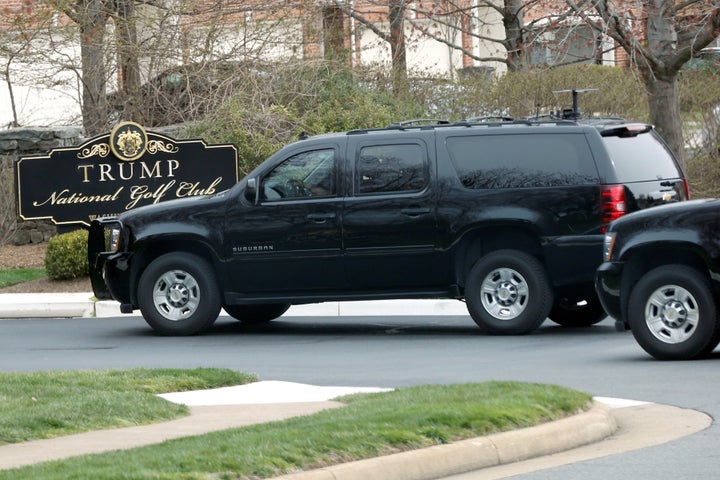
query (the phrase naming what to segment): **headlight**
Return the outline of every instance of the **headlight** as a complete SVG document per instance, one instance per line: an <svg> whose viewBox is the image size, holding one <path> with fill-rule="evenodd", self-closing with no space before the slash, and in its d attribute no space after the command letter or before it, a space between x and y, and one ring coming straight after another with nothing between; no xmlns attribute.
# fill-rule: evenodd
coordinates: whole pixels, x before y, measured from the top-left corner
<svg viewBox="0 0 720 480"><path fill-rule="evenodd" d="M603 257L605 262L609 262L612 255L616 237L616 233L612 232L606 234L604 238L603 253Z"/></svg>
<svg viewBox="0 0 720 480"><path fill-rule="evenodd" d="M110 232L110 239L109 251L116 252L119 250L120 236L120 229L118 228L113 228Z"/></svg>

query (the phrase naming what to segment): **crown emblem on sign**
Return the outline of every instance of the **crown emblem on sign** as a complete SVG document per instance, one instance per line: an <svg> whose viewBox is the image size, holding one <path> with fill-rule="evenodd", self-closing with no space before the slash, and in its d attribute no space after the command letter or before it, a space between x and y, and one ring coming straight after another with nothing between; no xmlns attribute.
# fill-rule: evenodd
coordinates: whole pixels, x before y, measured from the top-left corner
<svg viewBox="0 0 720 480"><path fill-rule="evenodd" d="M144 155L147 144L147 135L142 126L132 122L124 122L116 126L111 133L110 138L110 146L112 151L115 156L122 160L129 161L133 161Z"/></svg>

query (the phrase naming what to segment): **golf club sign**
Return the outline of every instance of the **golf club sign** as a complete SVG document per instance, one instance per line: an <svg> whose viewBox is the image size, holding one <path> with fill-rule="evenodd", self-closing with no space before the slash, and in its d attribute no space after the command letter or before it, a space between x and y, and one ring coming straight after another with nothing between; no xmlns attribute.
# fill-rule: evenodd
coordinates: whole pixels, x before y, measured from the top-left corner
<svg viewBox="0 0 720 480"><path fill-rule="evenodd" d="M50 219L57 225L81 224L89 225L92 220L100 217L113 216L134 208L167 200L217 193L233 186L238 180L237 151L233 145L208 145L202 140L178 140L148 131L134 122L124 122L117 125L111 132L97 136L77 147L53 149L47 155L22 157L14 163L18 213L23 220Z"/></svg>

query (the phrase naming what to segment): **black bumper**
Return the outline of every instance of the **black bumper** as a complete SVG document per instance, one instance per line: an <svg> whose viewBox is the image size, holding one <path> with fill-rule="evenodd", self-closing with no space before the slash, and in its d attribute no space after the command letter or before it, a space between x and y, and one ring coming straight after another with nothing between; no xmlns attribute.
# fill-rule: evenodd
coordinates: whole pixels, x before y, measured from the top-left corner
<svg viewBox="0 0 720 480"><path fill-rule="evenodd" d="M605 262L598 267L596 274L595 288L600 301L606 313L617 321L624 322L621 293L622 263L617 263Z"/></svg>
<svg viewBox="0 0 720 480"><path fill-rule="evenodd" d="M91 283L95 297L101 300L116 300L123 304L130 303L129 284L129 259L131 255L129 252L112 252L109 243L109 230L120 225L115 219L100 219L92 222L90 227L88 241L88 262Z"/></svg>

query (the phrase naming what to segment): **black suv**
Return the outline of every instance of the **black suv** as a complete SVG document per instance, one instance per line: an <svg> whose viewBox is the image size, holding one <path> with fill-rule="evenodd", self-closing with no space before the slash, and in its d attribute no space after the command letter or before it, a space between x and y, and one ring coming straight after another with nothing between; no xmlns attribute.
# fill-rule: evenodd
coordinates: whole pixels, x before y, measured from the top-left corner
<svg viewBox="0 0 720 480"><path fill-rule="evenodd" d="M631 329L634 336L642 348L658 359L690 359L710 354L720 341L720 318L718 312L720 293L720 199L707 199L666 206L629 215L611 224L605 237L605 262L599 267L597 275L597 291L608 313L615 318L619 330Z"/></svg>
<svg viewBox="0 0 720 480"><path fill-rule="evenodd" d="M170 201L129 211L116 218L95 221L90 228L89 255L93 285L97 298L115 298L125 314L139 308L147 322L162 334L183 335L198 333L213 324L221 309L242 322L265 322L281 316L292 304L347 300L445 298L464 300L475 323L491 334L524 334L534 330L548 317L564 326L587 326L598 322L606 316L594 292L594 273L600 262L605 225L627 212L687 198L687 183L672 154L650 126L617 121L592 124L566 120L546 121L517 121L410 124L313 136L284 147L228 191L207 197Z"/></svg>

